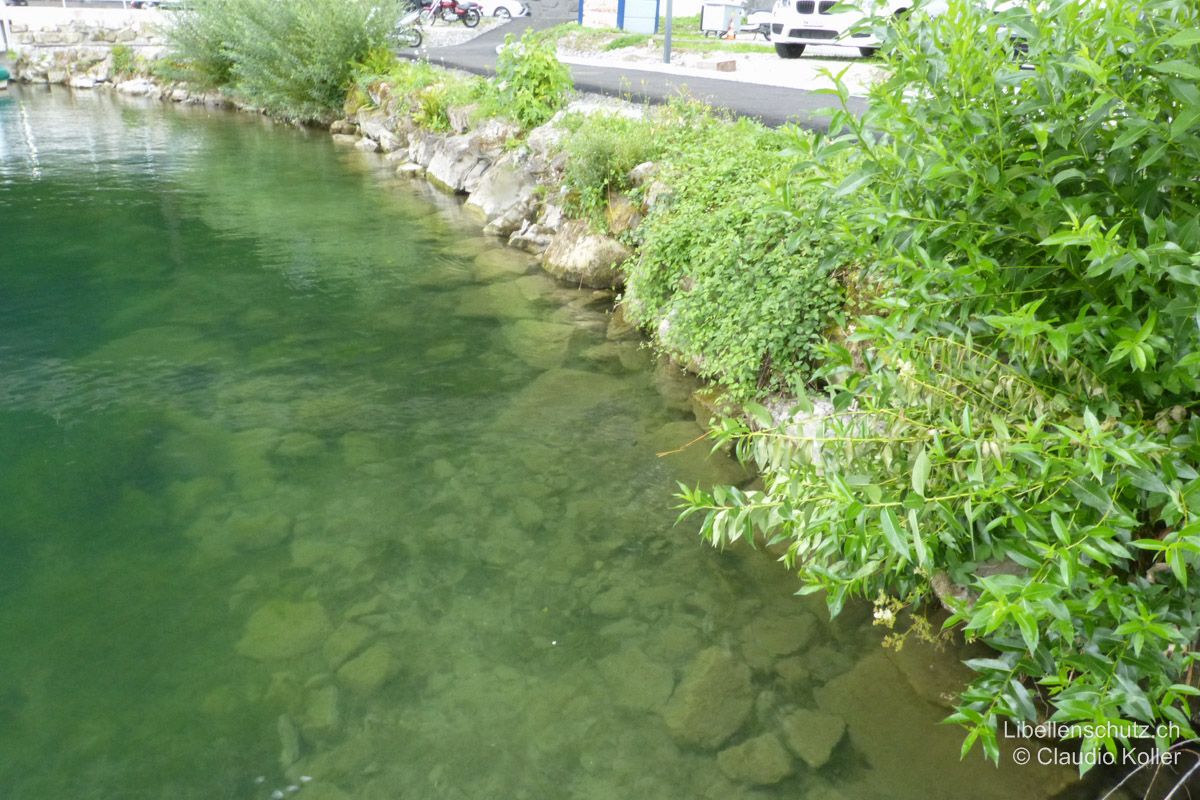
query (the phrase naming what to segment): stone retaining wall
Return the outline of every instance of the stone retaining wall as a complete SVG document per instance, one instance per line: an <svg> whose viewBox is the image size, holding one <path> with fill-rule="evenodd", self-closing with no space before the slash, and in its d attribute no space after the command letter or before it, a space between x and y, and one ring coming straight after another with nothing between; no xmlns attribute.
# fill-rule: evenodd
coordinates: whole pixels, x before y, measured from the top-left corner
<svg viewBox="0 0 1200 800"><path fill-rule="evenodd" d="M167 43L163 30L170 20L162 13L148 10L31 8L29 7L0 7L0 20L10 49L17 53L13 76L26 82L69 83L74 86L85 87L110 80L112 69L112 48L117 45L127 47L139 56L149 59L159 56Z"/></svg>

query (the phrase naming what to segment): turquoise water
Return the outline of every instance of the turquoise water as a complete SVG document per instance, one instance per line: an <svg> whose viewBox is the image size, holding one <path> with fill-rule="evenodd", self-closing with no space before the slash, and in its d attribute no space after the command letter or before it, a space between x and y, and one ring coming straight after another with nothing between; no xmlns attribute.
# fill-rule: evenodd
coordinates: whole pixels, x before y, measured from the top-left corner
<svg viewBox="0 0 1200 800"><path fill-rule="evenodd" d="M164 107L94 94L22 89L0 101L0 798L308 798L848 798L1048 798L1071 783L1068 771L958 763L959 732L936 724L955 676L954 657L914 643L899 654L884 652L864 607L831 625L818 600L793 598L794 581L764 553L712 551L672 520L674 483L740 478L737 467L696 447L662 458L698 435L687 378L609 329L607 298L554 283L526 257L483 238L454 201L393 177L383 159L333 147L327 137L239 115Z"/></svg>

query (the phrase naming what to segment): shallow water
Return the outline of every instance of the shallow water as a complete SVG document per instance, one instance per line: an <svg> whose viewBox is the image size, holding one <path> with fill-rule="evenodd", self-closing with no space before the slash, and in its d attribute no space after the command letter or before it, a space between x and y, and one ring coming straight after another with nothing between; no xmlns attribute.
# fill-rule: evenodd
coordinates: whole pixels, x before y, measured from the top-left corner
<svg viewBox="0 0 1200 800"><path fill-rule="evenodd" d="M482 238L455 202L393 177L383 159L333 147L327 138L240 115L170 108L94 94L22 90L0 102L0 797L33 800L76 798L265 798L292 785L308 800L347 798L1039 798L1070 785L1068 771L958 763L959 732L937 724L955 660L913 644L900 655L885 653L862 607L829 624L819 600L793 598L794 580L761 552L714 552L672 519L672 486L738 475L728 461L705 461L701 446L660 458L699 435L688 397L692 384L627 338L609 338L605 298L553 283L523 256ZM700 743L678 723L724 716L734 731ZM719 681L692 697L684 684L706 663ZM764 735L789 746L716 754ZM778 783L752 788L744 774L778 771Z"/></svg>

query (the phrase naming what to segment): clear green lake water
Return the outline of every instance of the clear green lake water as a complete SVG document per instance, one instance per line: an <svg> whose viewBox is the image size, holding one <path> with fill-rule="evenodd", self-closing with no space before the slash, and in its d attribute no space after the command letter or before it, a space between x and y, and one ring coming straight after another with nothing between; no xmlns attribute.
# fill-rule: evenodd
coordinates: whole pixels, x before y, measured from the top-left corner
<svg viewBox="0 0 1200 800"><path fill-rule="evenodd" d="M672 486L738 474L732 463L704 459L703 446L660 458L700 434L689 405L690 382L628 338L610 338L605 300L547 279L528 258L484 238L454 200L392 177L384 159L335 146L325 137L239 115L119 100L104 94L24 89L0 95L0 798L7 800L264 800L277 791L309 800L569 798L871 800L1074 796L1068 772L958 762L959 731L935 724L946 712L936 696L956 674L953 653L885 653L863 607L830 624L819 600L793 598L794 579L761 552L715 552L674 521ZM691 743L667 722L681 708L684 678L715 659L750 682L741 699L706 696L737 728L719 747ZM790 775L756 788L737 777L739 756L716 752L764 734L786 743ZM822 737L794 723L801 708L843 733L819 767L789 753Z"/></svg>

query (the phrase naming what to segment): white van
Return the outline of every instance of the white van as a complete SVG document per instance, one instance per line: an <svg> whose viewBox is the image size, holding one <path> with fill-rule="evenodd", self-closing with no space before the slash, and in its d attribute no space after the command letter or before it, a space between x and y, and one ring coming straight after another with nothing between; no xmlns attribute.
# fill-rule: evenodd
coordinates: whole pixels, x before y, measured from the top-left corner
<svg viewBox="0 0 1200 800"><path fill-rule="evenodd" d="M770 36L779 57L789 59L801 57L807 45L839 45L857 48L863 56L872 56L877 50L880 42L866 30L851 32L856 25L868 17L866 10L871 9L876 16L893 17L907 13L919 0L880 0L873 4L869 0L841 2L834 0L777 0L772 10ZM920 3L925 12L934 13L945 8L944 0Z"/></svg>

